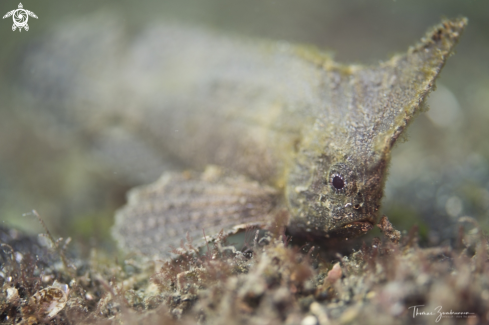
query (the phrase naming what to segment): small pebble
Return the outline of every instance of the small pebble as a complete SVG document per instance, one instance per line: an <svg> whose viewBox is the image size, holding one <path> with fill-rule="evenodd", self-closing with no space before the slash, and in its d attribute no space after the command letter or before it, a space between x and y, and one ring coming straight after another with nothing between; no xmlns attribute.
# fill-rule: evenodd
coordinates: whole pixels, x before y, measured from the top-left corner
<svg viewBox="0 0 489 325"><path fill-rule="evenodd" d="M311 315L308 315L302 320L301 325L319 325L318 321L316 317Z"/></svg>

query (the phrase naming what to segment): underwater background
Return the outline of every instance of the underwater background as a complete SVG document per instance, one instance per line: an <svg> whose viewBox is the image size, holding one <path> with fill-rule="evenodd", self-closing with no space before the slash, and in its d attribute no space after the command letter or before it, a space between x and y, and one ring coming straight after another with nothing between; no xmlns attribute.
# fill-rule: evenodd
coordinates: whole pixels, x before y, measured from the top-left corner
<svg viewBox="0 0 489 325"><path fill-rule="evenodd" d="M116 37L135 38L157 21L173 21L220 30L224 33L313 45L334 53L335 60L342 63L375 64L405 50L422 36L427 28L436 24L444 17L468 16L469 24L453 56L438 78L436 91L428 99L429 112L420 114L408 129L405 143L399 143L394 149L383 202L383 211L399 230L407 230L418 224L423 245L436 245L452 241L457 233L459 218L465 216L476 218L484 230L489 230L489 74L489 22L487 18L489 3L481 1L380 1L259 0L237 1L224 0L176 1L83 1L73 2L42 0L22 2L24 8L34 12L39 18L29 18L30 31L12 32L12 18L0 20L0 219L2 223L34 233L42 232L41 227L29 211L36 209L53 233L98 245L111 243L109 232L115 210L124 204L126 191L132 187L156 179L161 172L148 155L147 170L131 173L131 158L125 166L116 168L93 149L94 139L84 131L83 135L59 115L54 118L44 109L62 101L63 89L52 87L35 76L40 71L26 69L26 59L42 47L46 39L53 33L71 29L85 20L99 22L91 27L91 33L65 34L66 42L59 44L61 50L81 51L76 55L90 55L90 45L96 41L110 42L111 38L99 37L110 28L121 33ZM63 83L65 74L75 62L64 61L54 65L59 72L59 85L74 86ZM8 0L0 3L1 15L18 7L17 2ZM36 92L40 87L48 95L41 105L37 100ZM107 56L118 56L116 48ZM96 35L84 39L76 35ZM115 19L118 27L111 25Z"/></svg>

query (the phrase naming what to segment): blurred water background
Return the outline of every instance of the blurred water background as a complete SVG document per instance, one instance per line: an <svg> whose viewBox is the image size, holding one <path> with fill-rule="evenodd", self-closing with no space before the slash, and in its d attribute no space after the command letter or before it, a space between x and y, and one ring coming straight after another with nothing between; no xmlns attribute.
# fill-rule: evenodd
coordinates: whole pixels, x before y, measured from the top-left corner
<svg viewBox="0 0 489 325"><path fill-rule="evenodd" d="M32 232L41 232L41 227L31 215L22 216L34 208L42 215L51 230L59 236L90 240L94 244L108 241L114 210L124 204L125 192L132 186L155 179L162 168L147 152L134 153L134 160L148 159L147 168L130 177L131 156L122 171L101 158L100 151L114 149L110 142L93 149L96 140L85 130L81 132L63 118L62 110L70 103L62 100L68 87L84 87L69 83L68 73L79 58L93 63L92 69L110 69L111 58L117 60L119 44L135 39L155 22L169 20L221 30L225 33L314 45L333 52L337 61L344 63L375 64L405 50L423 35L427 28L440 22L442 17L468 16L469 25L459 45L438 80L438 89L429 99L430 110L420 115L408 130L407 142L398 144L394 151L382 209L399 229L408 229L416 223L426 244L440 244L455 237L458 217L467 216L476 218L485 230L489 229L489 52L489 1L407 0L402 1L366 0L246 0L96 1L31 0L23 2L24 8L34 12L39 18L29 18L30 31L12 32L12 18L0 19L0 219L2 223ZM59 72L56 88L42 80L42 71L28 68L30 55L45 48L46 44L57 47L52 52L68 53L63 60L48 60L39 66ZM103 58L91 49L98 42L115 44ZM88 78L84 81L99 91L102 98L110 86ZM9 0L0 2L0 14L17 8L18 2ZM56 45L48 42L50 35L64 31L64 41ZM57 112L54 118L45 109ZM73 62L67 59L73 50ZM38 93L48 94L39 100Z"/></svg>

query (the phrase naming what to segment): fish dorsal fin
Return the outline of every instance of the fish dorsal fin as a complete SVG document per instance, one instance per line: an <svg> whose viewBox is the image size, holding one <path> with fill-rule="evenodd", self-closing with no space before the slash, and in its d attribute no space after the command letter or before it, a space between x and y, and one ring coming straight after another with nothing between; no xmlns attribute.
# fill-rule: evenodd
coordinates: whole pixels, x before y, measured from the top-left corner
<svg viewBox="0 0 489 325"><path fill-rule="evenodd" d="M170 257L171 247L179 248L183 239L190 238L196 247L206 242L202 239L204 233L208 236L207 240L221 231L229 229L236 225L246 223L254 225L258 223L265 223L266 217L273 209L277 201L277 191L241 176L232 175L215 166L210 166L202 173L194 173L186 172L182 173L170 172L164 173L159 180L154 183L134 189L129 192L127 205L117 212L113 234L121 246L127 250L139 252L151 257Z"/></svg>
<svg viewBox="0 0 489 325"><path fill-rule="evenodd" d="M329 88L326 95L331 99L326 116L329 120L329 124L335 125L332 132L326 136L340 149L346 146L355 146L360 150L375 156L376 161L382 157L388 156L393 145L413 118L420 110L426 97L434 87L434 82L451 53L467 23L466 18L447 20L436 26L425 35L418 44L411 48L404 54L394 56L388 61L372 67L356 66L345 66L337 64L332 61L326 61L324 66L327 75Z"/></svg>

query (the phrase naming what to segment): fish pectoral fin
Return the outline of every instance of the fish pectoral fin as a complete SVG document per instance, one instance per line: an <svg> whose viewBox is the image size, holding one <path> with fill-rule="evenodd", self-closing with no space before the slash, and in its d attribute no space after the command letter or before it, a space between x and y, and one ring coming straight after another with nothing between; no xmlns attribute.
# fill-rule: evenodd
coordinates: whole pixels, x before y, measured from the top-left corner
<svg viewBox="0 0 489 325"><path fill-rule="evenodd" d="M128 203L116 213L114 226L112 232L121 247L126 250L139 252L149 256L170 257L172 248L178 248L188 239L195 242L191 245L195 247L209 241L211 237L222 231L227 231L240 223L254 225L266 223L267 217L277 204L278 193L276 189L260 184L245 177L228 173L217 167L210 166L203 173L187 172L166 172L154 183L133 189L128 193ZM204 232L206 236L204 241Z"/></svg>

